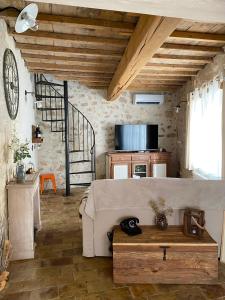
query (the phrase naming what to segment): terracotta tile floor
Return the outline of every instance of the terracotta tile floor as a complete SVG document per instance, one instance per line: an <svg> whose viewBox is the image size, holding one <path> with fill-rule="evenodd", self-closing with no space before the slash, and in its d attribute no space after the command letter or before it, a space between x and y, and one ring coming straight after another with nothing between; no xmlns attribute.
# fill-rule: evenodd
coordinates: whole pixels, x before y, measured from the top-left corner
<svg viewBox="0 0 225 300"><path fill-rule="evenodd" d="M14 262L10 264L10 279L6 289L0 296L1 300L50 300L122 300L135 299L142 300L192 300L225 299L225 267L220 264L220 284L203 286L195 285L131 285L127 286L119 285L115 285L112 280L112 262L111 258L86 258L82 257L82 247L81 224L78 213L79 200L84 190L77 189L74 197L64 198L61 194L55 195L51 193L42 196L41 211L43 227L37 238L37 246L34 260L30 260Z"/></svg>

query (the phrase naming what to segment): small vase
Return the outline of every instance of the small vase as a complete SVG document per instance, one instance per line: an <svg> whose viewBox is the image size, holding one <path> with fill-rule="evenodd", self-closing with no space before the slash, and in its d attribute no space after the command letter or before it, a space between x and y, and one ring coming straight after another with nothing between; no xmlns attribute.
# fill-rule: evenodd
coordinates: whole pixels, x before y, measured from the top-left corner
<svg viewBox="0 0 225 300"><path fill-rule="evenodd" d="M155 223L158 228L162 230L166 230L168 226L168 224L167 220L166 215L162 213L158 213L155 217Z"/></svg>
<svg viewBox="0 0 225 300"><path fill-rule="evenodd" d="M20 164L22 163L18 164L17 163L16 171L16 175L17 183L24 183L25 181L25 168L24 164Z"/></svg>

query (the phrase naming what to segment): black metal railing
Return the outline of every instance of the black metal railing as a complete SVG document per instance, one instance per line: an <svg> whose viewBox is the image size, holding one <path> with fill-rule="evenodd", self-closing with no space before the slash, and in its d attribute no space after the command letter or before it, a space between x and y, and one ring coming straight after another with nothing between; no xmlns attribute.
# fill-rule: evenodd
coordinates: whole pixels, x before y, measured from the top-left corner
<svg viewBox="0 0 225 300"><path fill-rule="evenodd" d="M65 184L66 188L66 195L70 195L70 186L86 186L90 185L91 181L95 179L96 175L95 150L95 135L93 127L87 118L73 104L68 101L68 86L65 80L63 84L53 83L48 81L43 74L35 74L35 85L36 107L42 114L42 121L49 122L51 127L51 132L60 132L62 136L62 141L65 145L65 160L66 180Z"/></svg>

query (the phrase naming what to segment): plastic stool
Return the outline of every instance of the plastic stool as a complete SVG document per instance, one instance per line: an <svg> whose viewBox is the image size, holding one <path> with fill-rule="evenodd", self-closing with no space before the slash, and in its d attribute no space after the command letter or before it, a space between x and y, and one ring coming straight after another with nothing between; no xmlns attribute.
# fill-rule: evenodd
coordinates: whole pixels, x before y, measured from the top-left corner
<svg viewBox="0 0 225 300"><path fill-rule="evenodd" d="M40 190L41 194L43 193L44 189L44 182L50 180L52 182L52 186L55 193L56 193L56 184L55 175L52 173L48 173L44 174L41 174L40 177Z"/></svg>

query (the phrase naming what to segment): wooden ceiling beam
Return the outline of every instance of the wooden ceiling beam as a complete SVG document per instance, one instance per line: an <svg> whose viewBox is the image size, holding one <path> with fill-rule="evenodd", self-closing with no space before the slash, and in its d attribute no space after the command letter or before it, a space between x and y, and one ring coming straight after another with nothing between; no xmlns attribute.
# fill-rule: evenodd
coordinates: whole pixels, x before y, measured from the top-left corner
<svg viewBox="0 0 225 300"><path fill-rule="evenodd" d="M170 70L172 71L166 70L148 70L142 69L142 72L141 70L140 75L150 76L149 75L149 74L156 75L177 76L186 76L190 77L191 76L195 76L197 75L197 71L186 71Z"/></svg>
<svg viewBox="0 0 225 300"><path fill-rule="evenodd" d="M128 45L122 58L114 75L109 87L107 96L108 100L115 100L131 83L140 71L152 57L170 34L174 31L181 19L152 16L142 15L139 19L136 28L129 41Z"/></svg>
<svg viewBox="0 0 225 300"><path fill-rule="evenodd" d="M161 80L155 81L151 79L145 80L140 79L136 79L131 83L134 85L153 85L158 86L158 85L162 86L164 85L168 86L170 85L177 86L181 86L187 81L175 81L177 80L169 81L165 81Z"/></svg>
<svg viewBox="0 0 225 300"><path fill-rule="evenodd" d="M99 66L91 66L73 65L58 64L46 63L26 63L27 67L30 69L42 69L47 71L50 70L55 70L62 71L60 70L67 71L72 71L87 72L91 71L92 72L96 72L113 74L114 73L115 67L107 68Z"/></svg>
<svg viewBox="0 0 225 300"><path fill-rule="evenodd" d="M161 47L162 49L175 50L187 51L196 52L201 52L218 53L224 53L224 51L222 47L208 46L196 45L182 44L168 43L164 43Z"/></svg>
<svg viewBox="0 0 225 300"><path fill-rule="evenodd" d="M106 73L90 72L84 72L74 71L76 72L68 71L60 71L52 70L34 69L29 69L31 72L41 74L50 74L58 76L62 75L61 76L63 77L71 75L83 77L95 76L97 78L112 78L112 74Z"/></svg>
<svg viewBox="0 0 225 300"><path fill-rule="evenodd" d="M95 29L99 29L103 30L107 29L114 32L118 32L124 35L128 36L133 32L135 28L135 23L125 22L111 21L109 20L97 19L81 17L70 16L58 15L39 13L37 17L38 23L41 24L55 24L65 26L65 25L91 29L91 30ZM18 15L18 11L14 9L10 8L6 10L1 12L0 15L1 16L7 19L13 19L17 18Z"/></svg>
<svg viewBox="0 0 225 300"><path fill-rule="evenodd" d="M84 82L97 83L95 82L108 83L109 85L110 79L111 78L105 78L89 77L91 76L87 77L84 77L72 75L62 76L58 75L60 76L55 76L57 79L62 80L68 80Z"/></svg>
<svg viewBox="0 0 225 300"><path fill-rule="evenodd" d="M96 82L90 83L92 82L87 83L89 82L83 82L81 81L79 82L89 87L104 88L106 89L108 86L108 84L106 83L96 83L98 82L94 83Z"/></svg>
<svg viewBox="0 0 225 300"><path fill-rule="evenodd" d="M147 92L176 92L174 91L180 87L181 86L167 86L163 85L159 86L151 85L137 85L133 84L129 86L128 90L130 91Z"/></svg>
<svg viewBox="0 0 225 300"><path fill-rule="evenodd" d="M198 63L202 64L203 63L209 63L213 61L212 57L203 56L199 56L183 55L165 54L161 54L157 53L152 57L155 59L163 59L167 60L189 62Z"/></svg>
<svg viewBox="0 0 225 300"><path fill-rule="evenodd" d="M82 57L82 60L79 56L77 57L66 56L62 56L47 54L49 55L40 54L24 53L23 51L22 55L24 59L28 62L49 62L53 61L54 63L61 62L71 64L78 64L85 65L83 64L94 65L102 65L113 66L117 63L119 62L119 58L101 57Z"/></svg>
<svg viewBox="0 0 225 300"><path fill-rule="evenodd" d="M24 37L29 39L37 39L50 40L50 41L54 40L74 42L80 43L91 44L109 45L114 46L121 47L123 48L127 46L128 41L127 39L107 38L95 36L81 35L64 33L60 33L45 31L31 31L29 30L23 33L16 33L11 27L9 30L9 34L14 37Z"/></svg>
<svg viewBox="0 0 225 300"><path fill-rule="evenodd" d="M225 34L206 33L201 32L183 31L176 30L169 36L171 37L178 38L182 40L191 40L198 41L215 42L225 42Z"/></svg>
<svg viewBox="0 0 225 300"><path fill-rule="evenodd" d="M67 47L57 46L41 45L24 43L20 43L16 42L16 47L23 51L24 50L29 50L29 54L31 51L31 53L40 51L43 53L50 53L48 52L55 53L53 52L58 53L66 54L64 53L70 54L83 55L92 56L96 56L103 57L101 56L118 57L116 58L121 57L123 52L114 50L97 49L83 48Z"/></svg>
<svg viewBox="0 0 225 300"><path fill-rule="evenodd" d="M150 74L140 74L134 79L137 80L135 79L140 79L144 81L147 80L159 80L174 81L172 80L181 81L186 81L190 79L191 79L191 77L185 76L172 76L174 75L169 76L163 75L158 75L152 74L148 73Z"/></svg>
<svg viewBox="0 0 225 300"><path fill-rule="evenodd" d="M165 69L172 70L200 70L205 66L203 65L185 64L174 64L164 63L166 64L160 63L148 63L144 68L144 70L153 70L151 69L159 70L167 70Z"/></svg>

